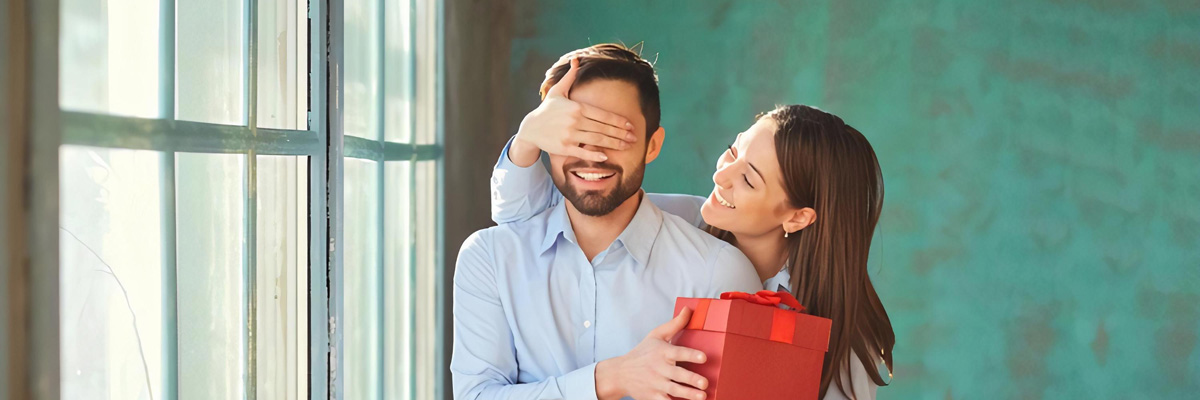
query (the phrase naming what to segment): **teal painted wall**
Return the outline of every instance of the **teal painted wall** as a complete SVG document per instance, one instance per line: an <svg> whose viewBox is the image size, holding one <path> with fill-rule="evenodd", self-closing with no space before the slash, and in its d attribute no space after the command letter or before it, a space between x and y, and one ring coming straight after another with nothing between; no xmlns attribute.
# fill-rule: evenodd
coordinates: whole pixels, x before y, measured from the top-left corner
<svg viewBox="0 0 1200 400"><path fill-rule="evenodd" d="M1195 398L1200 391L1200 161L1200 1L965 1L923 0L893 3L849 1L632 1L578 2L518 0L511 51L509 132L537 102L536 90L545 70L561 53L590 44L612 41L644 42L647 59L657 59L667 137L663 155L648 168L645 186L650 191L708 194L716 157L756 115L778 103L805 103L836 113L866 134L878 152L886 180L885 208L870 267L897 334L895 382L878 393L889 399L998 398Z"/></svg>

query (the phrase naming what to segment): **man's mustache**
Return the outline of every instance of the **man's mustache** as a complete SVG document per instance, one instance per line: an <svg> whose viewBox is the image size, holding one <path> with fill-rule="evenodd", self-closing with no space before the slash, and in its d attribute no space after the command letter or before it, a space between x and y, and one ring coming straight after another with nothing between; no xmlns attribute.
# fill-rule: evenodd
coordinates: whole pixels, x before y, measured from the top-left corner
<svg viewBox="0 0 1200 400"><path fill-rule="evenodd" d="M613 171L617 173L623 173L623 168L618 165L605 162L600 162L600 163L581 160L562 165L564 174L569 172L573 169L581 168L604 169Z"/></svg>

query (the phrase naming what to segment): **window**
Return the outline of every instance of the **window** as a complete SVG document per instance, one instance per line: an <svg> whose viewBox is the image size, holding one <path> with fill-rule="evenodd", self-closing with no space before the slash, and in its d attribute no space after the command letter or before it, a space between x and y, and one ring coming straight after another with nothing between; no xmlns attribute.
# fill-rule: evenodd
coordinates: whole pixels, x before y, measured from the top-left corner
<svg viewBox="0 0 1200 400"><path fill-rule="evenodd" d="M344 396L353 399L434 399L438 349L437 292L440 238L430 232L441 232L438 202L441 151L429 106L437 101L435 80L431 78L437 63L435 43L426 22L436 20L436 9L423 2L364 0L346 0L344 4L345 50L345 212L344 305L345 325Z"/></svg>
<svg viewBox="0 0 1200 400"><path fill-rule="evenodd" d="M63 398L157 399L192 398L302 399L309 398L433 398L440 394L443 341L438 330L445 308L436 292L444 278L441 272L441 143L438 131L439 5L436 0L347 0L332 11L327 2L296 0L59 0L60 101L63 144L59 151L60 252L60 391Z"/></svg>

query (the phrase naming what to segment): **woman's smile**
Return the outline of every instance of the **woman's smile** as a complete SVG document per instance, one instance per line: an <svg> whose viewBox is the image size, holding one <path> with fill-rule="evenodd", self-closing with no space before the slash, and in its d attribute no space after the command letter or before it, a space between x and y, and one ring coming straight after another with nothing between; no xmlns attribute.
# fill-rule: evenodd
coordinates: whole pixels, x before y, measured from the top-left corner
<svg viewBox="0 0 1200 400"><path fill-rule="evenodd" d="M735 209L737 207L732 203L725 199L721 194L719 189L714 188L713 193L713 197L717 203L727 208L731 209Z"/></svg>

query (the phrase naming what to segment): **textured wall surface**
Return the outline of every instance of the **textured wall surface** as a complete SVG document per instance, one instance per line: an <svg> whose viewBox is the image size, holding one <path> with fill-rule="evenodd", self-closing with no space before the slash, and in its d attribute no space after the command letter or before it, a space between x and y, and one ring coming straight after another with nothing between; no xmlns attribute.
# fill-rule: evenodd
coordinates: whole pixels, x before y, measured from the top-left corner
<svg viewBox="0 0 1200 400"><path fill-rule="evenodd" d="M885 209L869 268L891 317L897 337L895 383L879 391L881 399L1003 398L1195 398L1200 391L1200 57L1200 1L964 1L922 0L890 3L854 1L584 1L517 0L509 73L508 134L537 102L536 90L545 70L561 53L590 44L612 41L645 42L645 56L657 62L662 87L663 123L668 132L664 154L647 169L647 190L707 194L716 157L756 115L778 103L805 103L836 113L866 134L879 154L887 185Z"/></svg>

